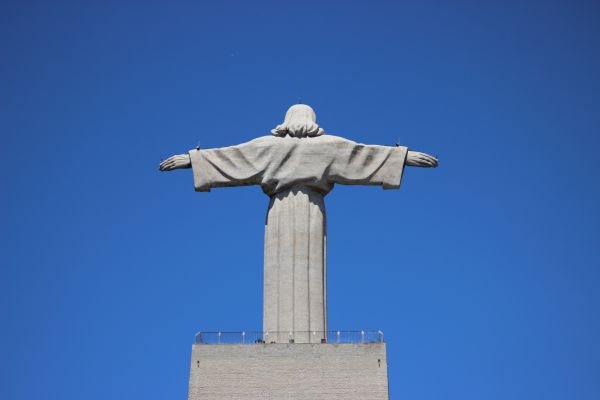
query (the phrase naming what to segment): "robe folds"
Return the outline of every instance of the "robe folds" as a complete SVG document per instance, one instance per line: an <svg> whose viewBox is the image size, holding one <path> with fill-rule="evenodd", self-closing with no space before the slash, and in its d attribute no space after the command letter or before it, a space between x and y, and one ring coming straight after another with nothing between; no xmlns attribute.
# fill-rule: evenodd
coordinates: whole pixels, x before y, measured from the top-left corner
<svg viewBox="0 0 600 400"><path fill-rule="evenodd" d="M326 219L324 197L336 184L359 185L378 185L386 189L396 189L400 186L408 148L360 144L337 136L323 135L305 138L266 136L235 146L211 149L195 149L190 151L195 191L206 192L213 188L249 185L259 185L270 198L265 227L263 328L265 341L286 342L293 338L295 342L320 342L327 337L326 272Z"/></svg>

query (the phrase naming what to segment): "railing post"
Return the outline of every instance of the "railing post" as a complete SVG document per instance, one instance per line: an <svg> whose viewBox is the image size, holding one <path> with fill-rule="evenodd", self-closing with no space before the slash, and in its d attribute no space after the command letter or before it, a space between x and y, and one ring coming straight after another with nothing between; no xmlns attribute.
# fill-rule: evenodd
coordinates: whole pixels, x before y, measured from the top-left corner
<svg viewBox="0 0 600 400"><path fill-rule="evenodd" d="M364 343L365 335L365 331L363 330L361 330L361 343Z"/></svg>
<svg viewBox="0 0 600 400"><path fill-rule="evenodd" d="M221 342L221 333L219 330L218 335L218 344L222 343Z"/></svg>
<svg viewBox="0 0 600 400"><path fill-rule="evenodd" d="M337 334L337 343L340 343L340 337L341 333L338 329Z"/></svg>
<svg viewBox="0 0 600 400"><path fill-rule="evenodd" d="M242 344L245 344L245 331L242 331Z"/></svg>
<svg viewBox="0 0 600 400"><path fill-rule="evenodd" d="M384 338L383 333L381 330L378 331L379 335L380 343L383 343L384 342Z"/></svg>

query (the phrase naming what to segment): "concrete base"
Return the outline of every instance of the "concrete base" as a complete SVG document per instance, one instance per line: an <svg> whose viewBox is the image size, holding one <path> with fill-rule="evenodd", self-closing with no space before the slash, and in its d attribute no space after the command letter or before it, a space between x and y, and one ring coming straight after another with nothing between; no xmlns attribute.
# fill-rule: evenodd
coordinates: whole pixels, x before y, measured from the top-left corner
<svg viewBox="0 0 600 400"><path fill-rule="evenodd" d="M190 375L189 400L278 400L285 399L308 400L388 400L388 381L385 343L348 343L344 344L263 344L241 345L193 345Z"/></svg>

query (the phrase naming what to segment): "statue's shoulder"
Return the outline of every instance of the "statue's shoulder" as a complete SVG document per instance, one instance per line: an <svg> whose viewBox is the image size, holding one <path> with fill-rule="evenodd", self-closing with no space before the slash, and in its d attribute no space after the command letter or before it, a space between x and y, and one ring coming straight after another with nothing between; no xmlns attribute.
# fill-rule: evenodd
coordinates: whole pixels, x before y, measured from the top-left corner
<svg viewBox="0 0 600 400"><path fill-rule="evenodd" d="M329 134L325 134L321 136L319 136L320 139L321 137L323 141L331 143L348 143L352 142L352 141L343 137L335 135Z"/></svg>
<svg viewBox="0 0 600 400"><path fill-rule="evenodd" d="M277 137L273 135L263 135L265 136L260 136L248 142L248 143L260 145L265 145L273 143L277 141L278 137Z"/></svg>
<svg viewBox="0 0 600 400"><path fill-rule="evenodd" d="M321 136L319 136L325 140L334 141L348 141L348 139L346 139L343 137L331 134L324 134Z"/></svg>
<svg viewBox="0 0 600 400"><path fill-rule="evenodd" d="M317 144L326 144L349 143L353 142L340 136L325 134L314 137L296 138L288 136L283 137L272 135L267 135L258 137L248 142L250 144L258 145L262 146L271 145L300 146L311 146Z"/></svg>

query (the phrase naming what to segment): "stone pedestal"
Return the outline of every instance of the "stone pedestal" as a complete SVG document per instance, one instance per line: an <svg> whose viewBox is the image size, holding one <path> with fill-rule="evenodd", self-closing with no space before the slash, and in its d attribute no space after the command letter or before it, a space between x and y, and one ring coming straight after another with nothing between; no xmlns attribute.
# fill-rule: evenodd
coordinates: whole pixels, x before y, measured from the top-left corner
<svg viewBox="0 0 600 400"><path fill-rule="evenodd" d="M388 400L388 381L386 351L385 343L302 344L276 344L218 345L193 344L190 375L189 400L279 400L283 399L306 400Z"/></svg>

